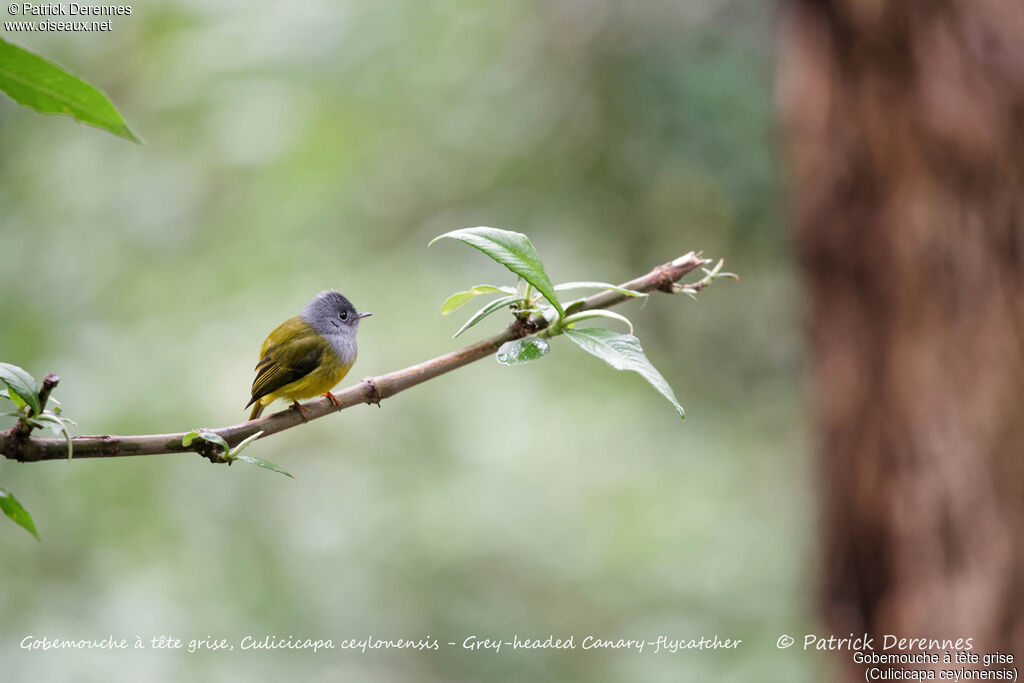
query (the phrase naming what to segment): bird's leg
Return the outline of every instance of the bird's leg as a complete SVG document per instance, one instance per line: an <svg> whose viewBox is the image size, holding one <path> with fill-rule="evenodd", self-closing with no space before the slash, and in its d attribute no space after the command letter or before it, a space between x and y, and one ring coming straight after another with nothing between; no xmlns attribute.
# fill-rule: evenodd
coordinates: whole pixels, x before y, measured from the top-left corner
<svg viewBox="0 0 1024 683"><path fill-rule="evenodd" d="M341 401L337 397L333 392L326 392L321 396L328 399L336 409L341 409L342 405Z"/></svg>
<svg viewBox="0 0 1024 683"><path fill-rule="evenodd" d="M309 416L304 407L298 403L299 402L294 400L291 407L297 411L300 415L304 423L309 422Z"/></svg>

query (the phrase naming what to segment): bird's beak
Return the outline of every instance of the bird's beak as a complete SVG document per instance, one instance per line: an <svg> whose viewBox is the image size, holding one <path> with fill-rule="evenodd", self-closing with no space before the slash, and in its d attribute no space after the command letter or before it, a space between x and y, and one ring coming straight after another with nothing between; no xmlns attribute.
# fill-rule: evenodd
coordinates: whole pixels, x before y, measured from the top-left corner
<svg viewBox="0 0 1024 683"><path fill-rule="evenodd" d="M357 313L357 319L361 319L372 315L372 313L368 312L363 312L361 313Z"/></svg>

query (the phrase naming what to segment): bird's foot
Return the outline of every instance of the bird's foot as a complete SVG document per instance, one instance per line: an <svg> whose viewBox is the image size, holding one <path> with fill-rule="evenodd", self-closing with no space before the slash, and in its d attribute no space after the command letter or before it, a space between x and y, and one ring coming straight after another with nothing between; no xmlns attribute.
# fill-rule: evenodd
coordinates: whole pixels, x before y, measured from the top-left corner
<svg viewBox="0 0 1024 683"><path fill-rule="evenodd" d="M335 409L342 409L342 404L336 395L332 392L325 392L322 397L326 398L331 402Z"/></svg>
<svg viewBox="0 0 1024 683"><path fill-rule="evenodd" d="M308 423L309 419L310 419L308 413L305 408L296 401L293 402L291 407L297 411L300 415L304 423Z"/></svg>

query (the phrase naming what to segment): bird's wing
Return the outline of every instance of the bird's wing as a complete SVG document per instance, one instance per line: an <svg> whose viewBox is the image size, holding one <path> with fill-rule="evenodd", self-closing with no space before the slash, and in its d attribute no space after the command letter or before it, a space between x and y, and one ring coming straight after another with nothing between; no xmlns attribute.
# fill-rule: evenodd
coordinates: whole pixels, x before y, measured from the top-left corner
<svg viewBox="0 0 1024 683"><path fill-rule="evenodd" d="M326 347L324 340L305 324L306 330L297 330L297 334L288 335L288 340L280 343L274 343L274 338L282 328L275 330L264 344L262 357L256 368L257 374L252 386L251 397L247 407L260 399L305 376L311 372L319 365Z"/></svg>

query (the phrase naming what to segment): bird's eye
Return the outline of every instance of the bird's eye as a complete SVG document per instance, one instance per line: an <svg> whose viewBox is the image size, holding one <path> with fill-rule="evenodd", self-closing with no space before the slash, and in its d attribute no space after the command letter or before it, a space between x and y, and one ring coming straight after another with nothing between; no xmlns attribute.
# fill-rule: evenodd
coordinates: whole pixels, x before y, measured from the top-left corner
<svg viewBox="0 0 1024 683"><path fill-rule="evenodd" d="M348 311L344 311L340 313L340 319L344 321L348 319Z"/></svg>

